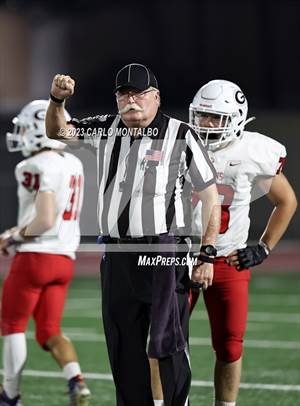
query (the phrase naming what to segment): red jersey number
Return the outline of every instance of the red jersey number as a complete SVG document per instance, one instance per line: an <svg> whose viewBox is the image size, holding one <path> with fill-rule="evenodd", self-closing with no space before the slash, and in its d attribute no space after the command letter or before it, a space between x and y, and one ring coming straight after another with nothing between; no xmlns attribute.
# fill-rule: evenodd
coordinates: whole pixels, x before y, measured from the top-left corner
<svg viewBox="0 0 300 406"><path fill-rule="evenodd" d="M232 203L234 195L234 190L231 186L222 184L217 184L217 187L219 195L223 197L222 205L221 206L221 225L220 229L219 234L223 234L229 229L230 213L229 208Z"/></svg>
<svg viewBox="0 0 300 406"><path fill-rule="evenodd" d="M32 172L25 171L24 173L23 171L24 180L23 178L22 184L24 187L30 191L38 191L40 186L40 175L31 173Z"/></svg>
<svg viewBox="0 0 300 406"><path fill-rule="evenodd" d="M70 197L66 208L63 214L63 220L67 221L76 220L78 219L79 209L80 198L82 185L82 176L80 175L72 175L70 179L70 185L69 183L70 191Z"/></svg>

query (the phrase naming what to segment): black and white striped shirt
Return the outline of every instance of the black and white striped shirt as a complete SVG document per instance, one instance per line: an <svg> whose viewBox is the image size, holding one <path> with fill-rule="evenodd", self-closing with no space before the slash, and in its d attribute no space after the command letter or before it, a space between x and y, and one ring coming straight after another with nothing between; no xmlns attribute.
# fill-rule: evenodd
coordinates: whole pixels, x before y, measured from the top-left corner
<svg viewBox="0 0 300 406"><path fill-rule="evenodd" d="M120 115L110 115L90 117L80 120L72 119L71 122L84 142L96 148L99 192L98 201L98 214L100 234L116 238L125 237L140 237L149 235L153 236L172 231L182 235L189 235L191 231L191 190L201 191L215 182L215 171L202 144L195 132L185 123L167 116L159 111L152 123L138 136L128 135L128 129L121 120Z"/></svg>

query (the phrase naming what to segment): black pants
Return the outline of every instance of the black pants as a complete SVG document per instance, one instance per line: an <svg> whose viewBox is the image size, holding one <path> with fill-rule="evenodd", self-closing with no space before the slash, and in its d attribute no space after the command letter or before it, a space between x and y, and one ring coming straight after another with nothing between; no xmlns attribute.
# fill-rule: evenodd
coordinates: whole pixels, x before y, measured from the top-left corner
<svg viewBox="0 0 300 406"><path fill-rule="evenodd" d="M138 266L138 260L139 254L132 252L111 252L106 253L101 265L102 303L103 320L110 362L117 393L117 406L153 406L153 399L151 389L150 367L146 350L150 319L152 292L152 278L155 268ZM190 387L191 375L188 358L186 351L180 351L171 356L159 359L160 373L164 396L165 406L185 406ZM177 294L181 325L186 341L188 341L188 320L189 316L188 301L188 293L184 286L188 277L186 267L176 267L177 283Z"/></svg>

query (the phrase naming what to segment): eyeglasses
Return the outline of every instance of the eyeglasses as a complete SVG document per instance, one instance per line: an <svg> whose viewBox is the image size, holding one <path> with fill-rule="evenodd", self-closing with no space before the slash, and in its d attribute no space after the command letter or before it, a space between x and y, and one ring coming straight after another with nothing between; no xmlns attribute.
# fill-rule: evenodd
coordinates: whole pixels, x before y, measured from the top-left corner
<svg viewBox="0 0 300 406"><path fill-rule="evenodd" d="M127 91L125 92L117 92L116 94L116 98L121 101L122 101L130 97L133 98L134 101L144 99L146 94L150 92L157 90L153 88L152 88L142 92Z"/></svg>

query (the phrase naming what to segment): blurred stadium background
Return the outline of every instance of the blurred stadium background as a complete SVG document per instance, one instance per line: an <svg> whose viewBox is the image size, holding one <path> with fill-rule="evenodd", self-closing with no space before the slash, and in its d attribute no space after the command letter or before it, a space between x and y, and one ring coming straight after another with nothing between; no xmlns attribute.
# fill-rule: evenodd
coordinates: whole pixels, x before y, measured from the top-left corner
<svg viewBox="0 0 300 406"><path fill-rule="evenodd" d="M135 0L130 2L114 1L105 3L89 0L61 1L53 0L48 3L35 0L7 0L0 3L0 231L15 224L17 211L16 184L14 178L14 166L22 158L20 154L10 154L6 151L5 133L12 129L11 120L22 106L33 99L48 97L51 82L55 73L68 73L77 80L76 94L67 104L68 112L77 117L115 111L113 88L115 74L122 65L132 62L143 63L151 68L158 78L162 97L162 108L166 113L188 121L188 108L194 94L203 83L214 78L224 78L238 83L246 94L249 104L249 114L258 118L248 126L250 130L262 132L285 144L289 153L284 171L299 196L300 98L300 2L296 0L254 0L250 2L207 0L201 2L170 0L143 3ZM246 343L243 382L240 398L240 405L295 405L299 399L300 384L299 313L300 306L299 249L300 217L296 215L285 236L270 258L252 276L249 323ZM101 322L99 324L98 252L80 252L78 256L77 275L70 292L64 322L67 333L74 339L94 394L94 405L114 406L113 386L110 378ZM57 381L55 364L33 342L33 325L29 330L29 358L23 383L25 405L65 405L63 381ZM213 355L209 347L209 333L205 312L200 304L191 324L194 383L191 397L193 405L208 404L211 400L211 383ZM96 164L91 152L80 150L75 153L83 160L86 174L85 200L82 221L83 242L94 242L97 234L96 205ZM260 199L252 205L251 239L257 238L262 231L271 207L265 199ZM1 259L1 279L5 275L10 261Z"/></svg>

